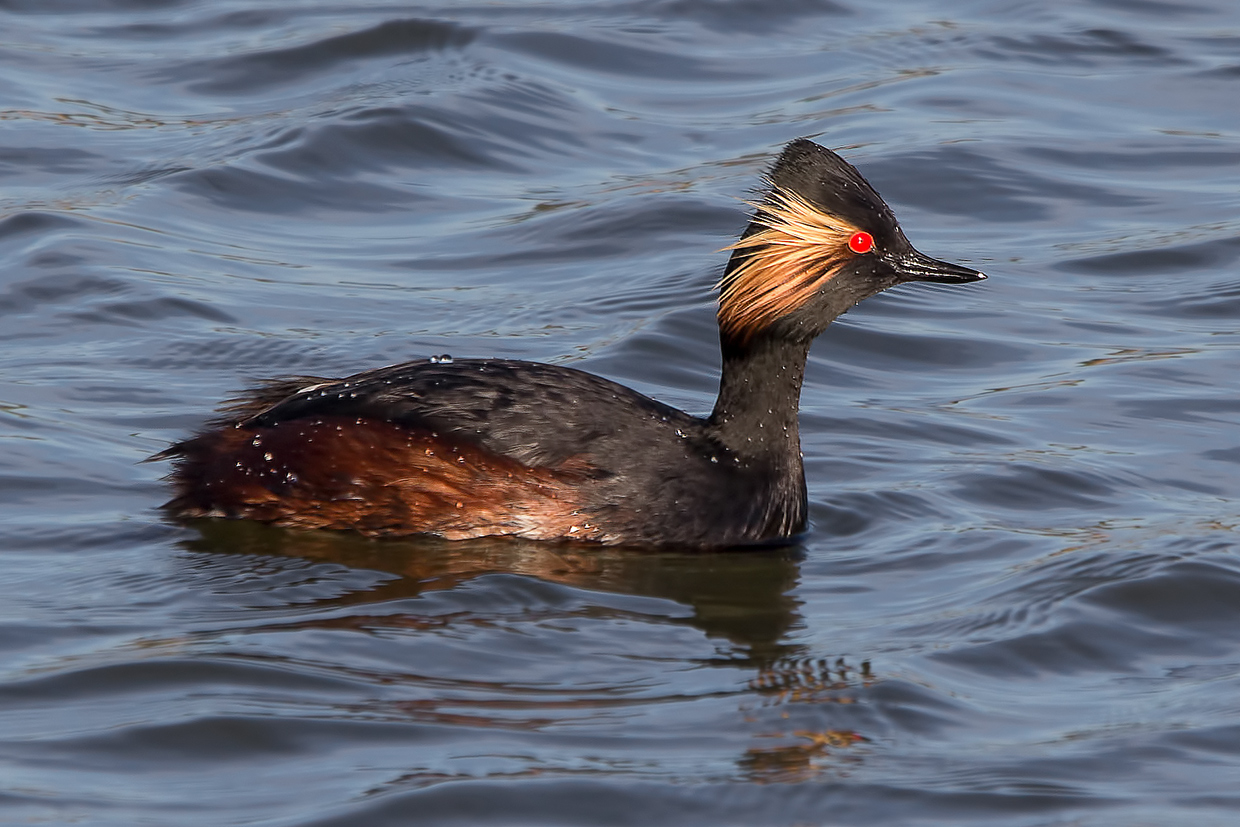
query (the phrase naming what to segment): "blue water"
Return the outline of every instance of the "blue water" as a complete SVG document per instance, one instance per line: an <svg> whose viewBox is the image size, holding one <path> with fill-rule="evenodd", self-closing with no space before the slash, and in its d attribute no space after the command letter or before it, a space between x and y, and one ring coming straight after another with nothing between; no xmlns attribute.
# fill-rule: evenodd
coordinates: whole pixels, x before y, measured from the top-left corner
<svg viewBox="0 0 1240 827"><path fill-rule="evenodd" d="M1228 0L1094 2L711 0L410 5L252 0L0 0L0 823L115 825L998 825L1234 825L1240 818L1240 552L1240 8ZM877 186L919 249L990 273L980 286L905 285L849 311L814 347L801 413L813 526L801 545L781 552L697 555L573 549L507 542L382 542L233 523L178 526L162 519L165 468L139 461L196 428L217 402L259 376L344 373L438 353L573 363L695 412L709 411L718 379L712 286L772 153L799 135L840 150Z"/></svg>

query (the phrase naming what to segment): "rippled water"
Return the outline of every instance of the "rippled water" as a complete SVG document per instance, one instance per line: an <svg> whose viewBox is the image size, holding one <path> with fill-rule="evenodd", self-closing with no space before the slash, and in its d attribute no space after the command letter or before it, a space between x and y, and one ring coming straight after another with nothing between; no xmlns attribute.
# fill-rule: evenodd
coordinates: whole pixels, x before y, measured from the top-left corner
<svg viewBox="0 0 1240 827"><path fill-rule="evenodd" d="M1226 1L863 3L847 0L391 4L202 0L0 1L0 541L0 820L6 823L338 825L1232 825L1240 815L1240 402L1235 391L1240 354L1240 9ZM235 523L180 527L160 519L163 468L139 461L194 428L217 401L256 376L344 372L440 353L572 362L699 413L710 408L718 370L711 289L765 163L785 141L806 134L845 152L886 197L921 250L987 270L992 280L972 287L904 286L850 311L815 346L802 407L813 528L801 546L781 552L697 555L578 550L508 542L378 542Z"/></svg>

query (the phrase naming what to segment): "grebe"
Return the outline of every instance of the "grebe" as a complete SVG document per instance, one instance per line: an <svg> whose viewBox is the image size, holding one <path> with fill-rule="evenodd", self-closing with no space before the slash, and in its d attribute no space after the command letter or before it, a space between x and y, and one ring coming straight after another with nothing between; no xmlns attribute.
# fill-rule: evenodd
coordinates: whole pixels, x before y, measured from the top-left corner
<svg viewBox="0 0 1240 827"><path fill-rule="evenodd" d="M709 418L695 417L605 379L572 368L504 359L434 359L409 362L335 379L300 377L271 381L222 409L224 417L152 458L176 460L170 479L176 495L165 507L179 517L247 518L289 527L355 530L373 536L427 534L456 539L505 534L529 539L707 548L778 543L800 534L806 525L807 497L796 415L810 344L835 318L868 296L909 280L960 284L986 278L978 271L927 257L911 247L888 206L852 165L810 140L798 139L788 145L766 174L767 187L718 284L722 377L717 401Z"/></svg>

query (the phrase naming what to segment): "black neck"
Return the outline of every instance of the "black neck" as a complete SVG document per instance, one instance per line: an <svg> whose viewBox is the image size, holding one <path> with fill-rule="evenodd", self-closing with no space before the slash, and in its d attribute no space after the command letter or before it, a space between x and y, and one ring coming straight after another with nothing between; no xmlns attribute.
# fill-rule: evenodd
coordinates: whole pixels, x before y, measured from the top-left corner
<svg viewBox="0 0 1240 827"><path fill-rule="evenodd" d="M743 344L726 337L722 339L722 375L719 395L709 422L715 437L743 461L759 461L775 469L800 476L801 464L798 422L799 399L811 340L797 341L764 333Z"/></svg>

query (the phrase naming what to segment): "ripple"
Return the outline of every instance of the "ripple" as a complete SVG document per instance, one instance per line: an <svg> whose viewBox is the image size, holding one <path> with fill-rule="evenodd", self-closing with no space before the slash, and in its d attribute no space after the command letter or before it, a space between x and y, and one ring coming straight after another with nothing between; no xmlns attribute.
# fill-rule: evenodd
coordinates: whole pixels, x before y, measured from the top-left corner
<svg viewBox="0 0 1240 827"><path fill-rule="evenodd" d="M1034 172L1026 164L1006 163L986 157L980 151L957 145L887 159L866 168L879 189L894 200L931 212L966 215L987 222L1027 222L1050 217L1047 194L1054 191L1056 201L1069 200L1096 206L1138 206L1146 200L1082 182L1051 178Z"/></svg>
<svg viewBox="0 0 1240 827"><path fill-rule="evenodd" d="M678 83L745 80L755 78L754 74L740 70L736 63L671 54L665 50L648 49L598 38L554 32L522 32L510 34L491 34L489 40L508 49L579 70L621 75L627 78L676 78Z"/></svg>
<svg viewBox="0 0 1240 827"><path fill-rule="evenodd" d="M354 62L374 61L390 57L401 57L464 47L476 36L475 30L446 21L409 19L387 21L363 30L335 36L298 46L237 55L178 68L173 76L177 78L208 78L188 84L193 92L213 95L250 94L269 91L272 87L297 82L305 82L314 76L335 72Z"/></svg>
<svg viewBox="0 0 1240 827"><path fill-rule="evenodd" d="M1013 463L1006 468L1003 474L970 474L961 476L957 495L971 502L1025 511L1072 508L1095 508L1107 502L1117 493L1116 486L1108 482L1103 476L1093 472L1069 471L1022 463Z"/></svg>
<svg viewBox="0 0 1240 827"><path fill-rule="evenodd" d="M60 148L55 149L36 146L7 146L0 149L0 177L9 178L29 178L34 171L52 174L82 174L93 170L102 158L98 154L86 151ZM11 114L0 110L0 120L11 119Z"/></svg>
<svg viewBox="0 0 1240 827"><path fill-rule="evenodd" d="M1127 616L1127 622L1138 628L1160 630L1179 638L1175 651L1186 652L1197 650L1206 655L1229 651L1224 641L1240 638L1240 574L1234 563L1225 564L1204 559L1169 564L1151 576L1139 579L1131 578L1091 591L1087 598L1088 603Z"/></svg>
<svg viewBox="0 0 1240 827"><path fill-rule="evenodd" d="M1240 258L1240 238L1228 238L1209 242L1103 255L1063 262L1060 267L1066 271L1096 274L1147 275L1157 275L1225 266Z"/></svg>
<svg viewBox="0 0 1240 827"><path fill-rule="evenodd" d="M1190 62L1167 49L1147 42L1132 33L1114 29L1096 28L1069 35L1034 35L1021 37L1001 36L993 38L995 49L990 55L1002 59L1017 59L1036 64L1053 64L1059 66L1097 67L1102 65L1150 63L1163 66L1183 65Z"/></svg>

